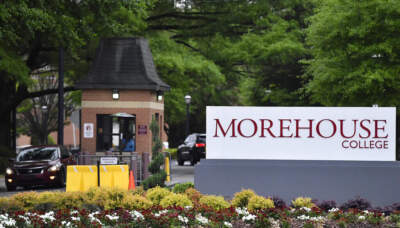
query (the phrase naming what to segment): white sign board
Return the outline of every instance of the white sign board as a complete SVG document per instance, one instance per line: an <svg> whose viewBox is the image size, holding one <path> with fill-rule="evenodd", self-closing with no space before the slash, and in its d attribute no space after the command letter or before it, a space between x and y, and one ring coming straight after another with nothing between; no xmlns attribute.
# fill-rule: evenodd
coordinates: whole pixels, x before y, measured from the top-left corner
<svg viewBox="0 0 400 228"><path fill-rule="evenodd" d="M338 160L395 161L396 115L396 109L391 107L304 107L220 107L208 106L207 111L207 142L206 155L207 159L273 159L306 160Z"/></svg>
<svg viewBox="0 0 400 228"><path fill-rule="evenodd" d="M93 138L94 127L93 123L84 123L84 138Z"/></svg>
<svg viewBox="0 0 400 228"><path fill-rule="evenodd" d="M117 165L118 163L118 158L116 157L101 157L100 160L100 164L103 165Z"/></svg>

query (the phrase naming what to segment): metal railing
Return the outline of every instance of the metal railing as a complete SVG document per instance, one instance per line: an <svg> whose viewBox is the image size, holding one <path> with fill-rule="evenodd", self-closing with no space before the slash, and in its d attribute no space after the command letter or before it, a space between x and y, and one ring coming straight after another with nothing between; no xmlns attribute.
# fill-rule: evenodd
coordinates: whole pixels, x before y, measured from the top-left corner
<svg viewBox="0 0 400 228"><path fill-rule="evenodd" d="M135 181L137 185L140 185L144 178L144 167L143 162L142 155L138 153L132 153L129 155L122 155L118 154L106 155L96 155L80 154L76 156L77 165L97 165L100 161L102 157L107 157L109 158L114 157L118 159L118 164L121 165L128 165L130 170L134 171L134 175Z"/></svg>

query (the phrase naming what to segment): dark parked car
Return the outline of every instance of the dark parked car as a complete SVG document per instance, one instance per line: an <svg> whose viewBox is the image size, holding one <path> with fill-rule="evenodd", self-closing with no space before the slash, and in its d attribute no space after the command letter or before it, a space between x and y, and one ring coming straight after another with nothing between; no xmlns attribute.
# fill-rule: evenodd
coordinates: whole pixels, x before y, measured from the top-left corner
<svg viewBox="0 0 400 228"><path fill-rule="evenodd" d="M192 165L196 164L201 158L205 158L206 154L205 147L206 149L206 135L204 134L195 133L190 135L189 135L185 140L183 144L181 144L178 148L177 157L178 165L182 166L186 160L190 161Z"/></svg>
<svg viewBox="0 0 400 228"><path fill-rule="evenodd" d="M15 190L17 186L27 187L40 185L53 186L58 186L62 187L65 186L66 176L66 166L76 164L73 156L64 146L34 146L26 148L20 151L15 160L10 158L10 165L6 170L5 180L7 189L8 191Z"/></svg>

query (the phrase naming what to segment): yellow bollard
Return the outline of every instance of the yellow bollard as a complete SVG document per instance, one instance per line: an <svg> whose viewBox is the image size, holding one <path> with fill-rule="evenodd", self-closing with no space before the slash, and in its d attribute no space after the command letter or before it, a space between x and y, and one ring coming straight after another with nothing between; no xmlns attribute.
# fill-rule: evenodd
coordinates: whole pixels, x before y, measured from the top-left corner
<svg viewBox="0 0 400 228"><path fill-rule="evenodd" d="M168 182L170 182L170 166L169 157L166 156L165 159L165 171L167 175L166 180Z"/></svg>

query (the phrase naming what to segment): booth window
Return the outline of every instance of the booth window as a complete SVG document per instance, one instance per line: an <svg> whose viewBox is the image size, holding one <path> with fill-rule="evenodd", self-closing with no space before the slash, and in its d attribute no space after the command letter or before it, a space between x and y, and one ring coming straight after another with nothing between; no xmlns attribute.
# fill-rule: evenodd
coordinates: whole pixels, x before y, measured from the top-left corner
<svg viewBox="0 0 400 228"><path fill-rule="evenodd" d="M97 125L96 150L100 152L101 151L107 151L111 149L113 151L126 151L128 152L135 151L136 147L136 116L132 117L117 117L107 114L97 114ZM130 142L130 148L127 147L128 142Z"/></svg>

